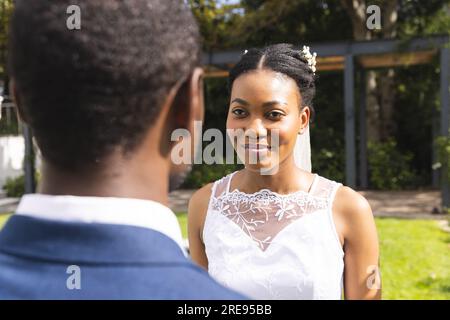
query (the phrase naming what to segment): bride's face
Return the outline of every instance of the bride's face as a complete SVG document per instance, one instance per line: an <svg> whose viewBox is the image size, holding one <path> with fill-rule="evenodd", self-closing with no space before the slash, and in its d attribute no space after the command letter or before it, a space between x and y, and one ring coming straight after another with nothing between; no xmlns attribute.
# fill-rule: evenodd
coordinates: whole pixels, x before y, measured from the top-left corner
<svg viewBox="0 0 450 320"><path fill-rule="evenodd" d="M270 70L263 69L241 74L233 83L227 120L227 127L230 138L239 157L248 169L255 170L271 168L287 160L293 160L293 152L298 133L302 131L308 124L310 113L309 107L305 107L300 111L301 97L297 86L294 80L287 76ZM231 137L230 132L236 136L236 138Z"/></svg>

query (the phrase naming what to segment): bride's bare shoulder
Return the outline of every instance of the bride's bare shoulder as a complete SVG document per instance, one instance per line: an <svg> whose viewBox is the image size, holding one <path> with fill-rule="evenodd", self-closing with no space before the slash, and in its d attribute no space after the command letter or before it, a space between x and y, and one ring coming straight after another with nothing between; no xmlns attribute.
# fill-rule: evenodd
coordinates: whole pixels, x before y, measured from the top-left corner
<svg viewBox="0 0 450 320"><path fill-rule="evenodd" d="M349 215L373 215L369 204L365 197L356 191L349 187L345 186L340 186L337 190L333 205L336 211Z"/></svg>
<svg viewBox="0 0 450 320"><path fill-rule="evenodd" d="M189 202L189 212L193 211L196 212L203 211L207 209L211 194L212 190L213 183L209 183L194 192Z"/></svg>
<svg viewBox="0 0 450 320"><path fill-rule="evenodd" d="M351 188L346 186L340 186L337 191L333 203L333 213L338 227L343 238L347 238L351 237L355 230L363 231L371 228L374 223L373 213L370 204L364 196Z"/></svg>
<svg viewBox="0 0 450 320"><path fill-rule="evenodd" d="M188 206L188 230L190 242L193 241L191 235L195 235L195 238L201 240L201 236L207 212L209 201L211 194L213 183L209 183L196 191L195 191L190 200Z"/></svg>
<svg viewBox="0 0 450 320"><path fill-rule="evenodd" d="M189 202L188 209L188 216L189 220L196 224L202 225L205 219L209 204L212 193L213 187L215 182L213 182L205 185L193 193L193 194ZM227 182L226 178L229 176L226 176L216 181L218 190L222 190Z"/></svg>

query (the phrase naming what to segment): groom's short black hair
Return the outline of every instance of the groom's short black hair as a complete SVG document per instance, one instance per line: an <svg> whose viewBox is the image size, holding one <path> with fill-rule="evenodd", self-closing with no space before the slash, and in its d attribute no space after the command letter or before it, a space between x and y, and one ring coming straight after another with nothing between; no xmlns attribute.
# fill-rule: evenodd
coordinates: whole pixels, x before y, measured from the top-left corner
<svg viewBox="0 0 450 320"><path fill-rule="evenodd" d="M162 103L173 86L187 75L200 63L199 29L187 4L181 0L16 0L10 28L9 59L10 74L14 78L25 118L32 128L44 158L62 169L76 169L96 162L118 147L125 152L132 151L140 142L159 114ZM71 5L79 6L81 14L81 30L68 30L67 21L74 12L66 13Z"/></svg>

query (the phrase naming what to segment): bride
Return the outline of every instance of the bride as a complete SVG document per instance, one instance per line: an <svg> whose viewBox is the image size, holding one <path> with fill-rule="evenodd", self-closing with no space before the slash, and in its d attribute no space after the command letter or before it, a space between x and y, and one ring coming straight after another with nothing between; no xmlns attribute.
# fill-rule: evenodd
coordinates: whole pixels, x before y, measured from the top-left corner
<svg viewBox="0 0 450 320"><path fill-rule="evenodd" d="M245 167L199 189L193 196L189 204L188 221L189 242L192 259L207 270L217 281L254 299L342 299L376 299L382 297L378 266L379 251L377 233L371 209L365 198L350 188L311 172L309 132L309 122L314 113L312 102L315 91L315 57L306 46L300 51L288 44L277 44L261 49L247 49L229 75L230 101L227 119L227 130L238 129L255 132L255 140L246 134L237 137L233 144ZM275 168L272 174L262 174L262 169ZM252 155L257 161L249 161Z"/></svg>

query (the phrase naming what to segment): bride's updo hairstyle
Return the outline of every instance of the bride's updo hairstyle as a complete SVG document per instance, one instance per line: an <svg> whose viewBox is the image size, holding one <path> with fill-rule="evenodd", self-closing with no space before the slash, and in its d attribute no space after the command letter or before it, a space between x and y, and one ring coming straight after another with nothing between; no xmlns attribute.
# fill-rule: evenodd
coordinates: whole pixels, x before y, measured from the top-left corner
<svg viewBox="0 0 450 320"><path fill-rule="evenodd" d="M312 103L315 93L315 74L313 70L309 65L307 59L301 50L297 49L291 44L282 43L271 45L261 49L256 48L252 48L245 51L240 60L231 70L229 74L228 83L229 93L231 93L233 83L241 74L256 70L262 70L266 69L286 75L296 82L300 92L302 103L301 107L308 106L311 111L311 122L314 117L315 113Z"/></svg>

